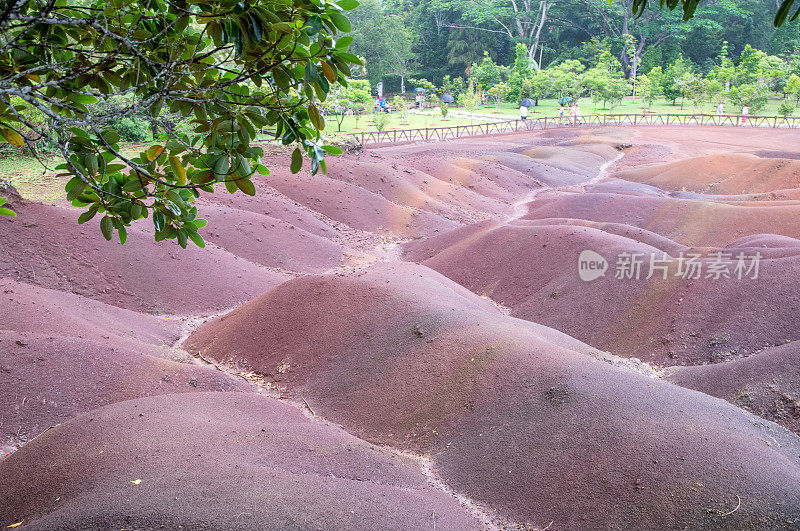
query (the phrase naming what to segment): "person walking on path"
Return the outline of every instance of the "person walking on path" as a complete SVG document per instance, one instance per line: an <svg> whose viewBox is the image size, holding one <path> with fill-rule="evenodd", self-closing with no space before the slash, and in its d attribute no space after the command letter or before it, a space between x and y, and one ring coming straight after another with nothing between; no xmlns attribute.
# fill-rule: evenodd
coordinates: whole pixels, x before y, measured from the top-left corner
<svg viewBox="0 0 800 531"><path fill-rule="evenodd" d="M745 105L742 109L741 121L742 125L745 125L748 117L749 115L749 106Z"/></svg>
<svg viewBox="0 0 800 531"><path fill-rule="evenodd" d="M722 102L720 103L719 103L716 109L716 123L719 125L724 114L724 103Z"/></svg>
<svg viewBox="0 0 800 531"><path fill-rule="evenodd" d="M527 120L527 114L528 110L527 106L521 105L519 110L520 112L520 119L524 121Z"/></svg>
<svg viewBox="0 0 800 531"><path fill-rule="evenodd" d="M565 112L563 104L560 105L559 114L559 124L562 124L563 122L564 112Z"/></svg>
<svg viewBox="0 0 800 531"><path fill-rule="evenodd" d="M575 125L575 105L571 103L569 110L569 122L571 125Z"/></svg>
<svg viewBox="0 0 800 531"><path fill-rule="evenodd" d="M575 106L575 111L576 125L580 125L582 121L581 110L579 105L576 101Z"/></svg>

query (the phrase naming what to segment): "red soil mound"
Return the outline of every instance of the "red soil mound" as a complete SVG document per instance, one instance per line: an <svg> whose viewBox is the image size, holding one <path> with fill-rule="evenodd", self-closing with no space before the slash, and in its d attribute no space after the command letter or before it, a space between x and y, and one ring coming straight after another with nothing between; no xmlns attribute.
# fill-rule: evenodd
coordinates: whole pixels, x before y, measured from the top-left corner
<svg viewBox="0 0 800 531"><path fill-rule="evenodd" d="M725 363L701 366L672 368L668 370L666 379L676 384L703 392L726 400L753 413L778 423L800 435L800 343L793 342L787 344L766 349L749 357Z"/></svg>
<svg viewBox="0 0 800 531"><path fill-rule="evenodd" d="M769 233L800 238L800 224L795 220L800 219L800 202L717 202L661 197L643 197L610 193L594 193L588 192L551 194L544 196L529 204L526 219L571 218L595 221L620 223L643 228L685 245L692 246L724 246L736 239L754 234Z"/></svg>
<svg viewBox="0 0 800 531"><path fill-rule="evenodd" d="M491 197L487 197L475 189L475 182L454 184L450 174L446 180L425 172L409 169L406 159L396 162L370 157L363 157L346 164L332 165L327 177L363 188L396 204L433 213L450 219L472 221L470 217L464 218L460 212L478 211L496 215L504 215L510 213L511 209L508 204ZM494 190L482 190L490 193Z"/></svg>
<svg viewBox="0 0 800 531"><path fill-rule="evenodd" d="M0 275L45 287L71 292L121 307L149 313L196 313L229 307L255 296L285 280L286 276L268 271L250 262L210 245L203 249L192 247L182 250L172 242L153 242L152 229L138 225L129 229L128 242L123 246L105 241L100 232L97 219L83 225L77 225L78 211L18 200L11 205L19 217L0 219Z"/></svg>
<svg viewBox="0 0 800 531"><path fill-rule="evenodd" d="M725 249L735 256L739 251L749 257L759 252L765 257L760 260L758 279L744 274L742 280L705 278L712 258L703 259L703 279L676 278L677 262L673 260L666 280L658 269L648 280L651 255L661 260L665 251L672 258L691 251L649 232L620 225L581 222L573 220L518 221L510 225L485 223L406 245L406 257L436 270L462 285L511 309L511 315L550 326L599 348L624 357L636 357L657 364L697 364L732 359L797 337L800 314L796 284L800 274L800 255L796 249ZM578 257L583 250L592 250L609 260L609 269L603 277L586 283L578 275ZM641 278L615 278L617 258L622 252L642 254Z"/></svg>
<svg viewBox="0 0 800 531"><path fill-rule="evenodd" d="M381 196L357 185L339 181L320 175L314 176L299 174L295 176L278 174L269 177L269 184L292 199L336 221L342 222L353 228L388 235L410 237L446 230L455 227L456 223L425 210L396 204Z"/></svg>
<svg viewBox="0 0 800 531"><path fill-rule="evenodd" d="M242 393L197 393L161 396L123 402L89 412L46 433L0 463L0 522L4 527L23 520L25 529L178 529L411 529L442 529L457 530L478 528L478 522L450 496L427 483L414 462L360 441L335 426L308 420L295 408L263 397Z"/></svg>
<svg viewBox="0 0 800 531"><path fill-rule="evenodd" d="M327 238L310 233L286 221L261 214L227 207L199 206L198 215L208 220L209 224L203 235L205 239L236 255L263 266L298 272L322 272L341 264L343 250L341 246Z"/></svg>
<svg viewBox="0 0 800 531"><path fill-rule="evenodd" d="M654 166L643 166L615 172L615 176L622 179L653 185L669 191L685 190L713 194L726 194L731 195L769 192L800 187L800 161L774 158L767 159L744 153L725 153L681 160Z"/></svg>
<svg viewBox="0 0 800 531"><path fill-rule="evenodd" d="M73 294L44 288L6 278L0 278L0 329L21 332L33 332L46 335L75 337L95 341L109 341L116 345L123 345L129 348L144 344L148 347L152 345L172 345L180 335L179 322L144 315Z"/></svg>
<svg viewBox="0 0 800 531"><path fill-rule="evenodd" d="M800 522L800 440L775 424L755 418L724 402L620 368L593 349L551 329L502 315L457 285L424 268L403 264L383 264L349 275L299 278L284 284L222 318L207 324L187 340L190 346L217 360L234 359L279 380L289 393L302 397L321 415L344 425L349 431L368 440L416 449L432 455L435 468L448 485L514 520L571 529L604 528L771 527ZM738 511L721 518L737 506L737 496L743 501Z"/></svg>
<svg viewBox="0 0 800 531"><path fill-rule="evenodd" d="M150 355L120 347L112 343L82 339L0 331L0 448L23 443L50 427L88 410L115 402L157 394L205 391L248 391L252 388L242 380L213 369L165 360L170 355L150 346Z"/></svg>

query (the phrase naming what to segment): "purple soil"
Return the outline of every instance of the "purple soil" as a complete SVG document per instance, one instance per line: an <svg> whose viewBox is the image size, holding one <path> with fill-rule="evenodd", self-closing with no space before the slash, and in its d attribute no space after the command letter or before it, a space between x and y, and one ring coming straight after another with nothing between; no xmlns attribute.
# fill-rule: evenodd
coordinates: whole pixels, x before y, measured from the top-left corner
<svg viewBox="0 0 800 531"><path fill-rule="evenodd" d="M768 348L749 357L721 364L673 368L668 371L666 379L678 385L697 390L728 401L755 414L780 424L800 435L800 343L792 342L784 345Z"/></svg>
<svg viewBox="0 0 800 531"><path fill-rule="evenodd" d="M217 360L234 360L271 376L295 396L302 396L318 413L365 439L431 453L435 468L447 485L511 519L544 527L552 521L555 528L721 528L774 527L800 521L800 441L785 429L747 414L725 402L642 375L563 334L535 324L505 316L459 286L424 268L403 264L382 264L353 274L295 279L282 285L220 319L208 323L188 339L189 347ZM737 506L737 496L744 501L736 513L720 518Z"/></svg>
<svg viewBox="0 0 800 531"><path fill-rule="evenodd" d="M312 176L299 174L295 176L279 174L270 176L268 183L279 191L294 200L336 221L344 223L353 228L387 235L408 237L419 236L438 231L444 231L455 227L456 223L426 210L396 204L381 196L355 184L339 181L323 176Z"/></svg>
<svg viewBox="0 0 800 531"><path fill-rule="evenodd" d="M771 158L767 159L750 154L740 153L726 153L686 159L655 165L647 165L615 172L615 177L631 181L649 184L670 191L686 190L703 193L735 195L767 192L800 187L800 162L792 160Z"/></svg>
<svg viewBox="0 0 800 531"><path fill-rule="evenodd" d="M263 266L296 272L311 273L321 273L341 264L343 248L327 238L310 233L286 221L261 214L227 207L198 206L198 216L208 220L209 224L203 233L205 239L236 255Z"/></svg>
<svg viewBox="0 0 800 531"><path fill-rule="evenodd" d="M152 230L145 225L138 225L128 230L128 242L124 245L105 241L99 230L99 218L80 226L76 223L78 211L14 199L8 205L17 212L18 218L0 218L0 275L44 287L70 292L117 306L147 313L197 313L228 308L253 297L285 280L287 276L265 270L250 262L210 245L203 249L191 246L185 250L178 248L174 241L157 243L153 241Z"/></svg>
<svg viewBox="0 0 800 531"><path fill-rule="evenodd" d="M54 336L67 336L96 341L109 341L116 345L126 345L129 349L136 345L172 345L180 336L180 324L176 321L169 321L113 306L74 294L40 287L6 278L0 278L0 329L21 332L31 332Z"/></svg>
<svg viewBox="0 0 800 531"><path fill-rule="evenodd" d="M37 334L0 331L0 447L24 443L48 428L86 411L115 402L158 394L204 391L251 391L252 387L241 379L213 369L168 360L169 354L154 346L146 350L150 355L120 347L114 343L68 337L55 337Z"/></svg>
<svg viewBox="0 0 800 531"><path fill-rule="evenodd" d="M800 239L800 225L796 221L800 216L800 202L781 202L777 204L753 202L713 202L663 197L640 197L611 193L560 193L540 198L528 205L528 212L523 219L570 218L626 224L652 231L687 246L723 246L739 238L754 234L771 233Z"/></svg>
<svg viewBox="0 0 800 531"><path fill-rule="evenodd" d="M123 402L94 410L45 433L0 463L0 524L6 526L23 520L25 529L260 529L433 529L461 530L478 528L478 522L450 496L427 483L415 462L358 440L335 426L306 419L298 409L257 395L241 393L196 393L159 396Z"/></svg>
<svg viewBox="0 0 800 531"><path fill-rule="evenodd" d="M747 355L764 347L796 339L800 314L800 302L795 287L800 274L800 254L796 248L786 247L774 250L760 247L724 250L735 254L741 251L748 257L759 251L763 255L758 278L687 280L673 277L678 265L673 263L669 278L664 281L658 273L648 280L649 258L654 252L659 259L664 251L671 257L691 251L655 234L628 226L567 220L520 221L509 225L488 222L406 245L406 258L432 268L458 283L511 309L511 315L552 327L603 350L625 357L636 357L658 365L694 364L723 361ZM587 249L596 250L610 262L605 277L587 283L580 279L577 268L580 252ZM615 258L623 252L644 254L646 263L640 280L615 278Z"/></svg>

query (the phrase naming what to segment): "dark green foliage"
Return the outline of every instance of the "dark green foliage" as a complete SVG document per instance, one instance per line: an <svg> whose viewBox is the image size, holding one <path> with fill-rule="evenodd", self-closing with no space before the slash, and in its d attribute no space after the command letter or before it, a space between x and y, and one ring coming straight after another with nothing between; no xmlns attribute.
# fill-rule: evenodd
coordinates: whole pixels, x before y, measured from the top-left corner
<svg viewBox="0 0 800 531"><path fill-rule="evenodd" d="M351 24L343 12L359 5L356 0L329 2L298 0L145 0L133 3L122 0L24 0L7 5L0 15L0 26L7 52L0 56L0 133L9 144L21 146L45 139L58 147L65 160L57 168L68 181L64 190L72 204L83 209L81 223L100 215L100 231L109 240L116 231L122 243L126 238L126 227L136 220L149 217L154 225L156 240L175 239L185 248L188 241L203 245L198 230L206 225L191 202L201 194L223 186L230 192L256 193L251 177L270 173L261 163L262 149L251 142L265 128L287 145L297 144L301 153L309 158L312 172L325 171L324 154L335 150L324 145L319 132L326 126L315 102L324 101L333 84L346 85L352 67L361 61L349 52ZM120 140L149 138L151 134L159 138L135 156L126 156L120 149ZM48 118L37 123L25 116L33 108Z"/></svg>

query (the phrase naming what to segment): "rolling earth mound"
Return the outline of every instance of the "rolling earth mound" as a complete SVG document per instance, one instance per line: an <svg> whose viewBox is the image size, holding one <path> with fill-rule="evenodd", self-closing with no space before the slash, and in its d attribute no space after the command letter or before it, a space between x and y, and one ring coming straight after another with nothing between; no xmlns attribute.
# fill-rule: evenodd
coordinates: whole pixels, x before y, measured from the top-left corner
<svg viewBox="0 0 800 531"><path fill-rule="evenodd" d="M427 482L413 460L365 443L329 424L311 421L294 407L248 393L193 393L160 396L122 402L91 411L43 434L0 463L0 523L4 527L22 521L29 530L69 529L158 528L271 530L332 528L408 530L430 528L454 530L479 529L478 521L452 497Z"/></svg>
<svg viewBox="0 0 800 531"><path fill-rule="evenodd" d="M647 377L637 366L604 355L555 330L508 317L427 268L402 264L382 264L351 274L301 278L286 283L225 316L202 327L187 340L187 348L221 362L238 363L265 374L292 395L307 401L315 412L367 440L416 450L431 455L434 469L448 486L510 519L544 527L551 521L560 528L774 526L800 518L800 444L792 433L719 400ZM721 516L737 506L737 499L750 501L733 514Z"/></svg>
<svg viewBox="0 0 800 531"><path fill-rule="evenodd" d="M116 306L147 313L199 313L232 307L282 282L287 276L267 270L211 245L201 249L191 246L184 250L169 242L154 242L151 232L145 227L131 227L125 246L107 242L100 233L98 217L82 226L77 224L78 211L19 200L8 203L17 212L18 218L0 218L0 276L9 277L43 287L70 292ZM154 275L153 264L157 264L158 273Z"/></svg>
<svg viewBox="0 0 800 531"><path fill-rule="evenodd" d="M132 351L112 343L68 337L60 337L0 331L0 455L5 454L1 448L23 444L49 428L82 413L101 406L134 398L160 394L205 391L250 391L251 387L242 380L213 369L168 360L169 354L156 347L150 347L145 355L142 350Z"/></svg>

